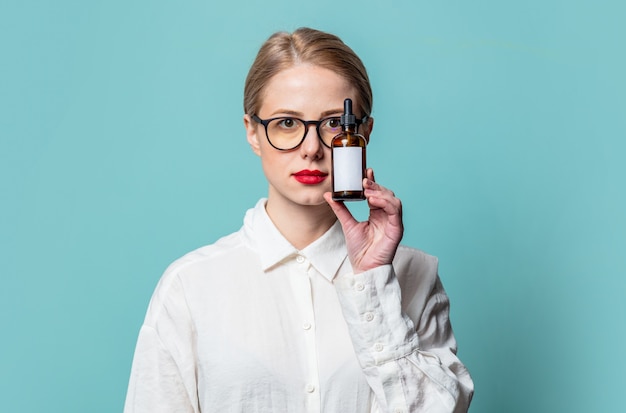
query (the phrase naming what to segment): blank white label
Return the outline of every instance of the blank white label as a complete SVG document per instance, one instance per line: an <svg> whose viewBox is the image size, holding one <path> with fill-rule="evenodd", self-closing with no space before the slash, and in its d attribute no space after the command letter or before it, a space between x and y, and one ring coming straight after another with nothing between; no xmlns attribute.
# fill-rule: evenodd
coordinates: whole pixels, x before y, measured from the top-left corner
<svg viewBox="0 0 626 413"><path fill-rule="evenodd" d="M362 184L363 176L362 154L363 148L359 147L342 147L338 148L333 148L333 189L335 192L342 191L359 191L363 190Z"/></svg>

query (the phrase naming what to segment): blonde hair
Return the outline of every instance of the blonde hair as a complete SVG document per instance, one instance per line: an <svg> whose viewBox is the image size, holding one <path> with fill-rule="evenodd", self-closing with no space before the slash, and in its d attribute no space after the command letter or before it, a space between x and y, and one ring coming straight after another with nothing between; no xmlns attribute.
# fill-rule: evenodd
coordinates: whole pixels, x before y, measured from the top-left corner
<svg viewBox="0 0 626 413"><path fill-rule="evenodd" d="M340 38L332 34L309 28L300 28L292 33L282 32L274 33L261 47L249 71L244 88L244 113L254 116L260 110L264 89L271 78L281 71L300 63L308 63L331 70L341 76L355 87L363 113L358 115L371 115L373 100L372 91L366 69L361 60L352 49L345 44Z"/></svg>

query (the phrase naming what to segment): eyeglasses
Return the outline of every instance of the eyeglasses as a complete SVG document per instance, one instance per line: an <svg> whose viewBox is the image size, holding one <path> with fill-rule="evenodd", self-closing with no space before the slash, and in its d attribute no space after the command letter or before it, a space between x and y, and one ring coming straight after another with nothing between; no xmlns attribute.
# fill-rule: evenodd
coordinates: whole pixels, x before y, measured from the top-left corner
<svg viewBox="0 0 626 413"><path fill-rule="evenodd" d="M293 117L279 117L267 119L262 119L253 114L251 118L264 126L266 132L266 136L270 145L279 150L284 151L293 150L302 144L309 130L309 125L315 125L318 136L321 141L329 149L333 138L342 131L339 116L324 118L320 120L314 120L308 121ZM356 121L357 127L369 120L367 115Z"/></svg>

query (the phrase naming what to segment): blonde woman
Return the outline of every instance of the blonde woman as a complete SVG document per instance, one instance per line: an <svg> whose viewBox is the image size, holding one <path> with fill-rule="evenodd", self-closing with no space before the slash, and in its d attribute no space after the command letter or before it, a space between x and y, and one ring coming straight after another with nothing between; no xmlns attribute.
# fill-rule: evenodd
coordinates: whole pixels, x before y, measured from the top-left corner
<svg viewBox="0 0 626 413"><path fill-rule="evenodd" d="M304 27L292 33L276 33L263 44L249 72L244 89L244 126L251 149L259 156L268 184L268 195L246 214L241 230L182 257L167 268L154 293L138 339L124 411L128 412L467 412L474 388L467 370L456 356L456 343L450 326L448 300L437 274L437 259L420 251L399 245L403 234L401 202L392 191L376 183L370 168L363 183L370 212L368 221L358 223L343 204L330 199L330 140L336 133L345 98L352 98L360 132L368 139L372 130L372 92L366 70L358 56L336 36Z"/></svg>

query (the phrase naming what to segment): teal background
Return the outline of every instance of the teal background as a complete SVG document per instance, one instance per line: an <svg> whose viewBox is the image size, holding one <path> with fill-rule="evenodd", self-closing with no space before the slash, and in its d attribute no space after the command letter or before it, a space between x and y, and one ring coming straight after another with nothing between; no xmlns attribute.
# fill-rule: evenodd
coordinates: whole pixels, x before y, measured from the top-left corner
<svg viewBox="0 0 626 413"><path fill-rule="evenodd" d="M373 82L375 128L367 157L380 182L393 189L404 202L406 227L405 243L438 255L444 283L452 301L452 319L462 358L473 375L477 391L470 412L622 412L626 364L626 193L626 104L625 3L617 1L454 1L306 2L270 0L265 2L59 1L3 0L0 4L0 244L2 284L0 290L0 412L114 412L122 409L136 337L154 286L167 265L182 254L239 228L244 211L267 192L259 162L247 145L242 124L243 80L260 44L274 31L311 26L339 34L364 60Z"/></svg>

